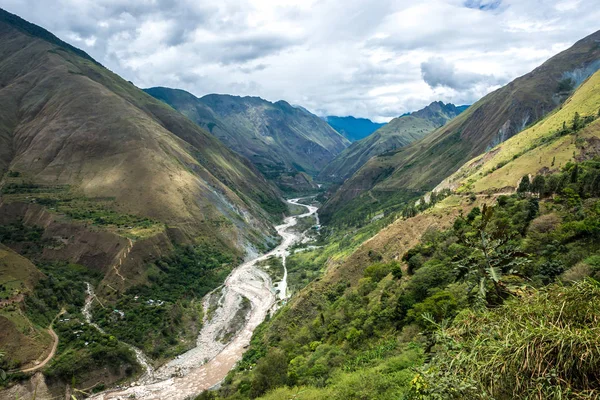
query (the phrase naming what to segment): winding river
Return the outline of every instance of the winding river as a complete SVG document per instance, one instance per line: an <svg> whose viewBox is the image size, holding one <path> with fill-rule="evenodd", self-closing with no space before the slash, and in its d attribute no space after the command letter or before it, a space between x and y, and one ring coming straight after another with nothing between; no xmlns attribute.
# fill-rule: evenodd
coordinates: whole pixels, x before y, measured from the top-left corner
<svg viewBox="0 0 600 400"><path fill-rule="evenodd" d="M275 227L282 240L276 248L265 254L240 265L233 270L222 287L207 295L204 301L205 317L203 327L198 338L196 347L172 360L155 371L149 371L127 388L120 388L93 395L92 399L100 400L137 398L141 399L184 400L219 384L241 358L250 341L254 329L264 320L268 313L276 309L279 301L287 298L287 270L285 262L289 247L302 239L303 234L293 230L299 219L316 215L317 207L300 203L300 199L291 199L289 203L306 207L308 211L303 214L286 218L283 224ZM267 274L255 265L272 256L282 257L284 268L284 279L274 285ZM245 316L245 323L230 341L224 340L225 335L235 324L234 319L239 317L239 311L248 300L252 306Z"/></svg>

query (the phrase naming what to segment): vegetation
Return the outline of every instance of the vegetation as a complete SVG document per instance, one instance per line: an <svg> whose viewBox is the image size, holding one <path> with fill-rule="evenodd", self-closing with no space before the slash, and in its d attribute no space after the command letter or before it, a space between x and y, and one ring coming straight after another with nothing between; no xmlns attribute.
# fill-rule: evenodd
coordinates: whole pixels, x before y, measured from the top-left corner
<svg viewBox="0 0 600 400"><path fill-rule="evenodd" d="M93 282L97 282L102 278L101 274L90 270L83 266L64 262L38 264L38 268L45 273L45 277L39 280L32 293L25 298L26 312L31 321L40 326L47 327L55 318L62 308L72 314L77 314L84 305L86 294L86 281Z"/></svg>
<svg viewBox="0 0 600 400"><path fill-rule="evenodd" d="M94 315L99 325L111 334L124 341L142 349L153 358L160 358L174 356L192 347L202 323L202 307L200 299L209 292L220 285L231 270L235 260L221 250L207 245L178 247L172 255L156 261L147 274L151 285L138 285L117 296L113 306L104 308L98 307L94 308Z"/></svg>
<svg viewBox="0 0 600 400"><path fill-rule="evenodd" d="M40 264L39 267L46 276L39 280L32 293L27 296L25 302L25 311L30 321L41 327L53 326L59 338L57 353L45 371L47 377L74 384L84 379L93 371L107 367L117 376L123 368L128 376L139 370L134 354L129 348L112 337L101 333L94 327L85 323L81 311L85 301L86 293L85 281L98 282L101 278L101 274L89 270L83 266L61 262Z"/></svg>
<svg viewBox="0 0 600 400"><path fill-rule="evenodd" d="M600 385L600 377L595 375L598 341L593 322L600 311L591 300L600 290L600 284L585 280L600 275L600 202L592 184L600 172L600 164L594 160L565 166L561 171L545 177L543 190L539 179L536 184L541 197L526 190L519 194L497 196L493 204L474 207L467 213L459 215L449 229L427 231L418 244L403 255L402 263L374 261L363 269L363 277L355 284L340 282L322 292L311 292L311 307L318 310L312 320L297 319L287 307L256 330L250 348L235 372L231 373L222 389L210 395L216 398L252 398L279 399L288 396L299 399L330 398L389 398L410 399L483 398L510 399L520 392L529 398L594 398ZM581 282L562 288L555 282ZM581 372L567 376L570 368L581 368ZM586 307L576 310L578 302L585 302ZM378 383L371 386L364 383L371 379ZM454 362L457 368L446 368Z"/></svg>
<svg viewBox="0 0 600 400"><path fill-rule="evenodd" d="M283 263L281 257L276 256L272 256L267 259L257 263L257 266L266 272L270 277L272 282L278 282L282 280L284 275L284 268Z"/></svg>
<svg viewBox="0 0 600 400"><path fill-rule="evenodd" d="M600 352L597 320L600 316L600 310L596 301L600 292L600 282L589 279L577 282L571 286L553 285L537 290L531 289L508 301L498 309L465 310L458 315L451 327L441 326L436 336L436 357L415 379L421 383L417 398L474 399L593 399L598 397Z"/></svg>
<svg viewBox="0 0 600 400"><path fill-rule="evenodd" d="M60 214L70 219L84 222L108 229L113 229L127 237L138 238L149 236L163 229L163 225L156 221L146 217L138 216L115 211L115 198L87 198L77 194L67 186L51 186L28 183L18 179L6 184L2 188L3 198L10 202L20 201L31 202L44 206L51 212ZM21 231L35 229L21 227Z"/></svg>
<svg viewBox="0 0 600 400"><path fill-rule="evenodd" d="M45 371L45 375L51 379L56 379L73 384L83 381L91 372L107 367L114 375L120 375L120 371L125 370L125 376L130 377L140 370L136 357L132 350L112 336L100 332L94 327L85 323L80 314L72 314L68 313L61 316L61 319L54 324L56 331L60 338L56 356Z"/></svg>

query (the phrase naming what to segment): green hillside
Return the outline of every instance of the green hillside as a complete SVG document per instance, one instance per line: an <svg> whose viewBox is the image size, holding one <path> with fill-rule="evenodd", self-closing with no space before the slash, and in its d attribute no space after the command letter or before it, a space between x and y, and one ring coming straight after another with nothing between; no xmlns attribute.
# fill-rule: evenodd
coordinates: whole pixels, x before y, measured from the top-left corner
<svg viewBox="0 0 600 400"><path fill-rule="evenodd" d="M375 197L388 195L387 193L405 190L418 192L430 190L472 158L506 140L552 111L566 99L571 91L600 67L599 31L576 43L570 48L553 57L531 72L514 80L505 86L487 95L471 106L463 113L446 125L420 140L393 153L385 154L371 159L335 193L322 209L324 220L328 221L340 204L345 204L368 191Z"/></svg>
<svg viewBox="0 0 600 400"><path fill-rule="evenodd" d="M557 110L536 124L510 139L468 162L454 174L442 182L437 188L449 188L463 192L486 192L513 191L517 189L520 179L527 175L532 177L549 175L559 170L569 163L599 155L598 138L600 131L600 121L596 119L600 111L600 73L597 72L582 84L570 98Z"/></svg>
<svg viewBox="0 0 600 400"><path fill-rule="evenodd" d="M337 156L333 161L324 168L319 175L319 179L325 181L342 182L350 177L372 157L392 151L405 146L423 137L441 126L465 110L465 106L457 107L452 104L445 104L441 102L434 102L419 111L395 118L369 136L354 143Z"/></svg>
<svg viewBox="0 0 600 400"><path fill-rule="evenodd" d="M267 178L276 181L283 190L313 189L317 187L307 182L301 187L287 184L297 173L302 172L315 176L324 166L349 145L349 141L334 130L327 123L316 116L300 108L294 107L283 101L272 103L257 97L243 97L213 94L198 98L184 91L165 88L149 88L146 92L170 105L223 141L230 148L249 159Z"/></svg>

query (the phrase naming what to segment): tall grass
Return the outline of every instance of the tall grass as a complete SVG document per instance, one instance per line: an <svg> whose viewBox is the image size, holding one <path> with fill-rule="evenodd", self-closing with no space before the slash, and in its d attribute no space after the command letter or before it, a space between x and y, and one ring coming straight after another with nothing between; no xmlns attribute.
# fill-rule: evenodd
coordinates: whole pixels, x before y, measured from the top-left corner
<svg viewBox="0 0 600 400"><path fill-rule="evenodd" d="M589 279L570 286L552 286L540 291L529 293L508 302L498 309L481 311L466 310L457 317L453 326L440 333L440 343L444 349L435 362L438 368L445 368L458 380L469 380L476 386L482 398L507 399L600 399L600 285L597 281ZM434 387L437 382L430 382Z"/></svg>

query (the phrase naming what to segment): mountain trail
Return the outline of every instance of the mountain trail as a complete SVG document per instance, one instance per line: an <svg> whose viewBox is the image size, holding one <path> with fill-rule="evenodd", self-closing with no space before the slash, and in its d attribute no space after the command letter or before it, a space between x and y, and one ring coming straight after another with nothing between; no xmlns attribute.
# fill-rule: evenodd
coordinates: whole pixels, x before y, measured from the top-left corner
<svg viewBox="0 0 600 400"><path fill-rule="evenodd" d="M58 336L53 329L53 322L67 311L63 308L56 316L51 322L48 328L48 332L51 336L53 338L53 342L50 353L48 355L43 361L32 367L19 370L24 373L34 372L38 370L43 368L51 361L55 354L58 346L59 340Z"/></svg>
<svg viewBox="0 0 600 400"><path fill-rule="evenodd" d="M113 268L117 276L121 278L123 282L125 281L125 277L121 274L119 269L130 253L133 247L133 241L130 239L128 239L128 244L121 252L121 253L118 258L118 261L113 264Z"/></svg>

